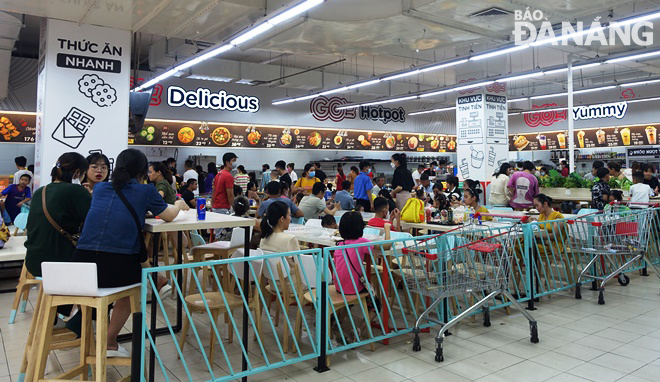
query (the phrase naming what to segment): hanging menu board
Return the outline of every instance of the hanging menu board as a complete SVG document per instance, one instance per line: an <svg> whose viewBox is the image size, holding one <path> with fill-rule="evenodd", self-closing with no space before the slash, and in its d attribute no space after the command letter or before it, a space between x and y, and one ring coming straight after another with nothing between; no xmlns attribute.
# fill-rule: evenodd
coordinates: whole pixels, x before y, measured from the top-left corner
<svg viewBox="0 0 660 382"><path fill-rule="evenodd" d="M658 141L657 134L659 126L651 125L638 125L640 126L608 127L588 129L576 129L574 136L576 149L585 148L596 148L630 146L641 146L656 145ZM510 151L522 151L545 150L568 149L567 132L538 132L536 133L517 134L509 136L510 145Z"/></svg>
<svg viewBox="0 0 660 382"><path fill-rule="evenodd" d="M36 116L33 114L7 114L0 112L0 142L11 143L34 143L35 139L35 134Z"/></svg>
<svg viewBox="0 0 660 382"><path fill-rule="evenodd" d="M455 152L457 143L455 136L404 133L378 132L288 127L256 126L246 126L222 124L201 124L197 123L153 121L147 120L141 130L137 134L129 133L129 144L135 145L216 147L239 148L269 148L337 150L365 150L431 152Z"/></svg>

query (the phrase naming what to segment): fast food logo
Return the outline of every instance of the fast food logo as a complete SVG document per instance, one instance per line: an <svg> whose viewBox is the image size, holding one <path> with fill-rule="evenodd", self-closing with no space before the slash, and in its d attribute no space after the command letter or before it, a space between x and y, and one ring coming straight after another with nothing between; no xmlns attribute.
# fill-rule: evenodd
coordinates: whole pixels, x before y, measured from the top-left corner
<svg viewBox="0 0 660 382"><path fill-rule="evenodd" d="M459 94L465 94L472 93L475 91L479 90L479 87L473 87L475 88L470 88L458 91ZM460 79L459 84L476 80L476 78L471 78L467 79L461 80Z"/></svg>
<svg viewBox="0 0 660 382"><path fill-rule="evenodd" d="M621 92L623 98L626 99L631 99L636 97L636 95L632 89L630 88L628 88Z"/></svg>
<svg viewBox="0 0 660 382"><path fill-rule="evenodd" d="M310 103L310 111L316 120L320 121L324 121L329 119L334 122L339 122L345 119L356 119L356 109L350 109L338 110L339 107L349 103L349 101L344 98L338 97L329 97L320 96L313 99Z"/></svg>
<svg viewBox="0 0 660 382"><path fill-rule="evenodd" d="M486 91L490 92L491 93L505 93L506 91L506 84L497 82L494 83L486 86Z"/></svg>
<svg viewBox="0 0 660 382"><path fill-rule="evenodd" d="M556 122L562 120L566 120L567 116L567 110L549 110L544 112L530 113L524 114L524 120L527 125L532 128L537 127L540 125L545 126L550 126ZM540 106L532 105L532 109L540 109L558 107L557 103L553 103L549 104L544 104Z"/></svg>

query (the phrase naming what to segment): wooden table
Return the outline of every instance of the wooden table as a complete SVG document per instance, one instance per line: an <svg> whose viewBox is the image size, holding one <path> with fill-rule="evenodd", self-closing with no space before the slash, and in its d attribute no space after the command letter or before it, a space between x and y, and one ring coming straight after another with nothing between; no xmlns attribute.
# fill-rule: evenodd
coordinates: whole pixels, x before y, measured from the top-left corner
<svg viewBox="0 0 660 382"><path fill-rule="evenodd" d="M21 268L26 256L26 249L24 244L28 236L12 236L5 244L4 248L0 249L0 269L4 269ZM0 293L11 293L15 292L15 288L0 290Z"/></svg>
<svg viewBox="0 0 660 382"><path fill-rule="evenodd" d="M166 222L160 219L150 218L145 221L144 231L152 233L154 237L153 243L152 266L158 267L159 238L161 233L177 232L178 240L176 264L182 264L183 242L183 231L209 229L244 227L248 228L255 225L255 220L216 213L207 211L205 220L197 220L196 210L192 209L188 211L183 211L171 222ZM152 289L151 318L150 329L155 343L156 336L169 334L169 328L156 328L158 305L154 295L156 291ZM172 328L174 332L180 332L182 324L182 295L177 300L177 312L176 323ZM244 310L243 319L243 344L246 350L248 345L248 314ZM244 257L249 257L250 229L245 229ZM149 375L153 382L155 366L155 354L152 349L150 356ZM183 272L180 268L177 272L177 282L180 291L182 287ZM249 283L244 283L244 294L249 296ZM245 280L249 279L249 267L245 266ZM156 283L156 272L149 274L154 284Z"/></svg>

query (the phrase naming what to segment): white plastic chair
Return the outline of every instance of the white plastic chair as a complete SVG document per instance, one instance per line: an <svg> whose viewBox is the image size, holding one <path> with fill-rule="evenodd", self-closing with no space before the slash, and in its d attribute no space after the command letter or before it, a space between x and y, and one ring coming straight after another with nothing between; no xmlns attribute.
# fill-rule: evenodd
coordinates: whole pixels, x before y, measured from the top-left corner
<svg viewBox="0 0 660 382"><path fill-rule="evenodd" d="M363 235L366 235L379 236L381 232L381 230L377 228L367 227L366 226L363 230Z"/></svg>

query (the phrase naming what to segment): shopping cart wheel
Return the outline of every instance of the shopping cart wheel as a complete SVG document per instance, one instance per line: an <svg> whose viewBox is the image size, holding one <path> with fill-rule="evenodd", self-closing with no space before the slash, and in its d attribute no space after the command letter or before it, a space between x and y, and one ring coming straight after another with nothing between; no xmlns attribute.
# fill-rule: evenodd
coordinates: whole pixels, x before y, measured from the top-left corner
<svg viewBox="0 0 660 382"><path fill-rule="evenodd" d="M576 283L575 290L575 297L576 299L580 299L582 298L581 293L581 283Z"/></svg>
<svg viewBox="0 0 660 382"><path fill-rule="evenodd" d="M490 327L491 325L489 310L489 308L485 306L482 308L483 314L483 326L486 327Z"/></svg>
<svg viewBox="0 0 660 382"><path fill-rule="evenodd" d="M530 323L530 330L531 334L530 341L533 343L537 343L539 342L537 324L535 323Z"/></svg>
<svg viewBox="0 0 660 382"><path fill-rule="evenodd" d="M603 305L605 304L604 295L604 288L601 288L599 289L598 304Z"/></svg>
<svg viewBox="0 0 660 382"><path fill-rule="evenodd" d="M627 275L621 274L618 275L617 280L621 286L626 286L630 283L630 279Z"/></svg>
<svg viewBox="0 0 660 382"><path fill-rule="evenodd" d="M416 332L414 335L413 342L412 350L415 352L417 352L421 351L421 346L419 336Z"/></svg>

